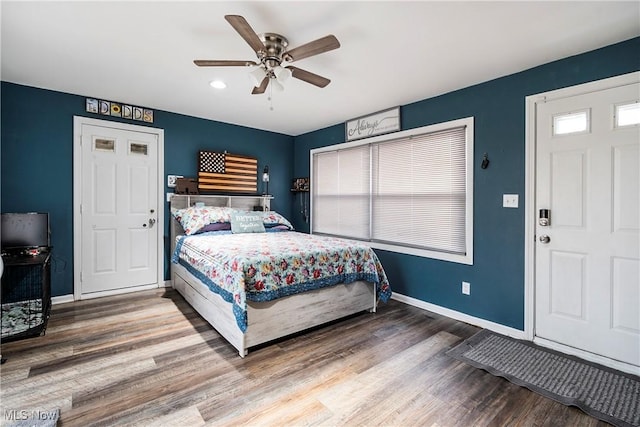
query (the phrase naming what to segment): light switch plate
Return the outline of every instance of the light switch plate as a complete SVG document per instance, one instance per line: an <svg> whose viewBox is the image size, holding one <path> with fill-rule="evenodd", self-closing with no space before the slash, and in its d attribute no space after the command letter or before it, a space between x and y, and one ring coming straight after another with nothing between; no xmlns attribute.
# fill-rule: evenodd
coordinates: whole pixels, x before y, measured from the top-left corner
<svg viewBox="0 0 640 427"><path fill-rule="evenodd" d="M503 194L503 207L508 208L518 208L519 201L519 197L518 194Z"/></svg>
<svg viewBox="0 0 640 427"><path fill-rule="evenodd" d="M463 281L462 284L462 294L466 295L470 295L470 282L467 282Z"/></svg>

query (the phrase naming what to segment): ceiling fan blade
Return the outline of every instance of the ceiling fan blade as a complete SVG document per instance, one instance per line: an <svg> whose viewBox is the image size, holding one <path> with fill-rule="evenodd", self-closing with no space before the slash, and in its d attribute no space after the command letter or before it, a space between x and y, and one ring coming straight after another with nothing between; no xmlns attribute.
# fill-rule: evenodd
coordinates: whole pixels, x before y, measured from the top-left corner
<svg viewBox="0 0 640 427"><path fill-rule="evenodd" d="M252 61L228 60L193 60L194 64L198 66L204 67L209 66L246 66L257 65L257 63Z"/></svg>
<svg viewBox="0 0 640 427"><path fill-rule="evenodd" d="M264 45L257 34L251 27L247 21L242 16L238 15L225 15L225 18L231 25L240 35L251 47L256 53L264 49Z"/></svg>
<svg viewBox="0 0 640 427"><path fill-rule="evenodd" d="M292 71L292 75L293 77L322 88L326 87L330 82L330 80L324 77L318 75L296 67L292 66L288 66L284 67Z"/></svg>
<svg viewBox="0 0 640 427"><path fill-rule="evenodd" d="M283 53L283 58L290 62L299 60L311 56L319 54L339 48L340 44L336 37L332 35L329 35L308 43Z"/></svg>
<svg viewBox="0 0 640 427"><path fill-rule="evenodd" d="M256 87L252 90L252 94L263 94L266 90L267 87L269 83L269 76L265 77L264 78L260 84L260 86Z"/></svg>

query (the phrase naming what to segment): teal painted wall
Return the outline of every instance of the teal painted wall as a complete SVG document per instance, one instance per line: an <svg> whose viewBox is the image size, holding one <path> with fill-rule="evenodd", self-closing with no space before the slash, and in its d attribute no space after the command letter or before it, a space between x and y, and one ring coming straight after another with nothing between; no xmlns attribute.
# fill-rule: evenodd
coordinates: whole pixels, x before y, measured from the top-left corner
<svg viewBox="0 0 640 427"><path fill-rule="evenodd" d="M53 248L52 281L52 296L73 294L73 119L74 115L144 125L140 122L85 113L85 97L2 82L0 90L1 102L1 159L0 184L2 212L21 212L36 211L49 212ZM197 172L197 151L204 149L249 155L258 158L260 170L266 163L270 168L270 191L275 198L271 207L286 216L290 217L290 186L293 168L293 138L289 136L156 110L152 127L164 129L164 174L195 176ZM165 228L164 233L165 255L165 279L169 279L169 208L165 202Z"/></svg>
<svg viewBox="0 0 640 427"><path fill-rule="evenodd" d="M517 329L524 330L524 254L525 214L523 206L525 195L525 97L535 94L640 70L640 37L600 49L547 64L518 73L401 107L401 126L404 130L471 116L475 118L474 221L474 265L470 266L377 250L380 259L388 274L393 290L401 294ZM295 137L294 176L309 176L309 153L311 149L344 142L344 123ZM502 197L504 193L520 195L519 209L502 209ZM294 226L300 230L308 230L297 209L292 209ZM471 296L461 295L461 281L471 282ZM489 168L484 170L479 167L482 156L486 151L491 162Z"/></svg>

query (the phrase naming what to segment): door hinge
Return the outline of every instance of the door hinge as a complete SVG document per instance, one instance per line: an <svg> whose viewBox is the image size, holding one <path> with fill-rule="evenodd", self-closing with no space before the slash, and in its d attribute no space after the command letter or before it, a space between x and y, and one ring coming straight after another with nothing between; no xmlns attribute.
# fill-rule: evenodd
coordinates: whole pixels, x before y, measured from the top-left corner
<svg viewBox="0 0 640 427"><path fill-rule="evenodd" d="M80 273L80 281L82 282L84 279L84 274L82 270Z"/></svg>

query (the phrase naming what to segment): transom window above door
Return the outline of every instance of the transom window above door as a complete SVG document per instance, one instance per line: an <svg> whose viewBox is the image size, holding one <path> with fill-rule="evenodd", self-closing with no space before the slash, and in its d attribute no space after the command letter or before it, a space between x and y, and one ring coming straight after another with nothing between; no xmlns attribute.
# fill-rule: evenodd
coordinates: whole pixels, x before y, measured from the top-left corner
<svg viewBox="0 0 640 427"><path fill-rule="evenodd" d="M587 108L587 110L580 111L555 115L553 117L553 135L556 136L580 133L585 133L589 132L590 126L590 112Z"/></svg>
<svg viewBox="0 0 640 427"><path fill-rule="evenodd" d="M615 127L622 127L638 125L640 124L640 102L633 102L631 103L619 104L615 106Z"/></svg>

